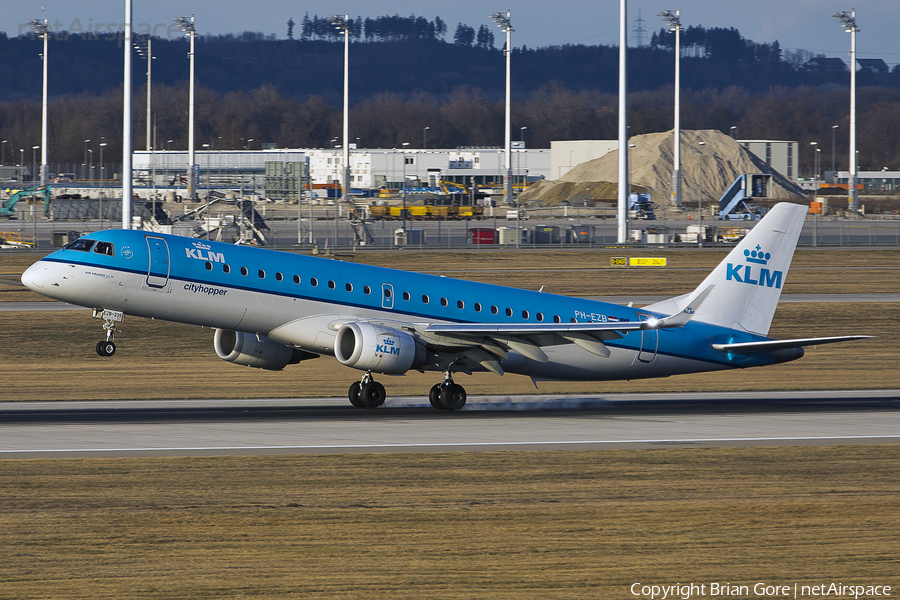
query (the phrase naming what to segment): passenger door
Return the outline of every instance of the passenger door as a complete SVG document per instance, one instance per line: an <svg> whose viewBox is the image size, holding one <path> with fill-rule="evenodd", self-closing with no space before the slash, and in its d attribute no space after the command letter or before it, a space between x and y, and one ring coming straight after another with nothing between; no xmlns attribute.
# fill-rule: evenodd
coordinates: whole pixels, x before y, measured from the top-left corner
<svg viewBox="0 0 900 600"><path fill-rule="evenodd" d="M148 275L146 281L147 285L154 288L163 288L168 284L168 280L170 269L170 258L168 246L165 239L159 237L147 236L146 239L148 245L149 257Z"/></svg>

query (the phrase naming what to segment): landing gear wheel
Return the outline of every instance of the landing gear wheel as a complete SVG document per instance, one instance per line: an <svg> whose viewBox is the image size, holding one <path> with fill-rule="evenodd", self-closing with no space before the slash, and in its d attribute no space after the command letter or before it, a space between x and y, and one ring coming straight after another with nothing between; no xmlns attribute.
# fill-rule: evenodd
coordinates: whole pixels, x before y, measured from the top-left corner
<svg viewBox="0 0 900 600"><path fill-rule="evenodd" d="M429 401L433 408L440 410L446 410L446 409L441 400L442 384L439 383L434 385L429 392Z"/></svg>
<svg viewBox="0 0 900 600"><path fill-rule="evenodd" d="M108 341L102 341L97 343L96 347L96 351L99 356L108 357L114 355L116 351L116 346L114 342Z"/></svg>
<svg viewBox="0 0 900 600"><path fill-rule="evenodd" d="M456 411L462 409L465 404L467 399L467 395L464 388L460 385L453 383L451 383L442 390L440 395L441 403L446 410Z"/></svg>
<svg viewBox="0 0 900 600"><path fill-rule="evenodd" d="M366 408L366 404L361 400L360 395L362 384L358 381L351 384L348 393L348 397L350 402L354 407L359 408Z"/></svg>
<svg viewBox="0 0 900 600"><path fill-rule="evenodd" d="M385 402L386 394L384 386L378 382L374 381L369 381L361 386L359 397L367 408L376 408L380 406Z"/></svg>

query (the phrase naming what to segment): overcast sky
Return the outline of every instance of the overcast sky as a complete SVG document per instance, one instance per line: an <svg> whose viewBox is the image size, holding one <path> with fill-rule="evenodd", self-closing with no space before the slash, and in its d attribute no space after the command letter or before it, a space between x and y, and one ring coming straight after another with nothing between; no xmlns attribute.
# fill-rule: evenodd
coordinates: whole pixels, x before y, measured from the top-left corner
<svg viewBox="0 0 900 600"><path fill-rule="evenodd" d="M174 18L194 13L198 32L215 34L254 31L286 37L286 22L291 16L298 25L305 13L322 17L337 13L368 17L397 14L422 16L431 20L438 15L448 24L450 40L457 24L461 22L476 28L482 24L492 25L488 12L510 9L514 29L513 46L539 47L559 44L616 45L618 38L618 0L570 0L557 3L544 0L508 0L492 5L481 0L456 0L438 3L404 0L367 1L361 0L299 2L286 0L264 0L253 3L241 0L133 0L135 26L152 26L157 35L176 35L169 27ZM740 2L733 0L679 0L654 4L652 0L629 0L629 30L634 30L640 12L648 43L650 34L663 24L656 14L663 9L680 10L682 24L738 28L744 37L760 43L778 40L784 49L803 49L847 59L851 39L831 16L838 10L850 11L852 2L857 11L859 58L882 58L891 66L900 63L900 36L896 33L900 18L900 2L896 0L846 0L848 6L842 6L840 0L756 0ZM44 16L44 6L51 25L55 23L68 30L110 30L124 21L124 0L0 0L7 35L28 31L27 20ZM499 47L503 34L495 28L495 38Z"/></svg>

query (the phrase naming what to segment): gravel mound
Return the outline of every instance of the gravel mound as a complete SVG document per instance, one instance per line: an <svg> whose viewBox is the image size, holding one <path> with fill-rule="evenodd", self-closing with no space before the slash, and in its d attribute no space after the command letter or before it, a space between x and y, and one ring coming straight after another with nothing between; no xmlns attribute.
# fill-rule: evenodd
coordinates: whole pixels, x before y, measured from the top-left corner
<svg viewBox="0 0 900 600"><path fill-rule="evenodd" d="M730 137L716 130L681 130L681 143L682 200L686 203L695 204L701 195L705 205L718 200L740 173L771 173L773 200L804 200L805 194L801 188L766 164ZM549 205L586 196L596 200L615 200L617 196L618 166L618 152L612 151L601 157L578 165L558 180L538 182L521 195L520 199ZM672 204L672 173L674 161L673 131L637 136L631 139L630 158L630 182L635 188L639 186L649 191L654 202Z"/></svg>

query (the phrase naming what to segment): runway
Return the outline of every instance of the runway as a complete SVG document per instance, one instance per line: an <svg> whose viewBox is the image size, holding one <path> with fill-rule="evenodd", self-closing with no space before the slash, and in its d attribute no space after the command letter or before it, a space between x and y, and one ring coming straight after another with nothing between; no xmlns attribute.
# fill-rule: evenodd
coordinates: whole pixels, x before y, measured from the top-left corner
<svg viewBox="0 0 900 600"><path fill-rule="evenodd" d="M900 442L900 390L691 394L614 394L599 396L473 396L463 411L452 413L435 411L421 398L392 398L379 410L354 410L345 399L275 399L49 403L0 403L0 459L145 456L194 456L284 454L330 454L370 452L431 452L584 449L861 444Z"/></svg>

